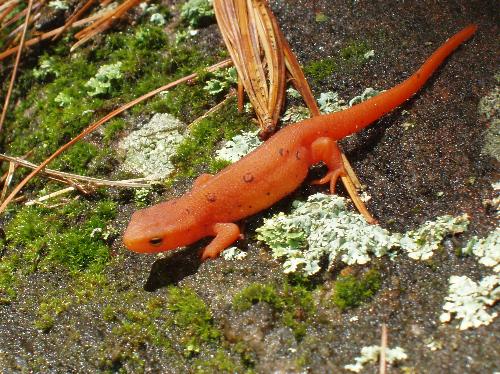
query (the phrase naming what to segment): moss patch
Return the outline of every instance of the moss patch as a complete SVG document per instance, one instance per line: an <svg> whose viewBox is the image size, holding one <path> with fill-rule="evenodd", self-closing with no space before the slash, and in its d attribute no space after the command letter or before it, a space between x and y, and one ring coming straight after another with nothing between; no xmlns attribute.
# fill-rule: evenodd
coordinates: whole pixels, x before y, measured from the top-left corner
<svg viewBox="0 0 500 374"><path fill-rule="evenodd" d="M285 282L282 287L278 289L274 286L269 284L254 283L248 286L239 293L233 298L233 308L237 311L244 311L250 309L251 306L260 302L265 302L272 306L276 313L282 317L280 319L282 324L291 328L294 332L296 338L302 338L305 334L307 326L307 321L314 315L316 308L308 282Z"/></svg>
<svg viewBox="0 0 500 374"><path fill-rule="evenodd" d="M336 72L345 71L348 69L361 65L366 62L369 57L367 54L370 50L369 44L364 41L351 41L343 48L339 52L336 56L311 61L304 66L304 72L307 78L316 84L320 84L331 77Z"/></svg>
<svg viewBox="0 0 500 374"><path fill-rule="evenodd" d="M169 301L167 307L169 311L173 312L173 317L172 321L183 333L182 343L185 349L185 354L188 355L199 352L202 344L209 343L215 343L220 340L221 334L219 330L214 327L213 318L211 312L202 299L198 297L192 289L188 288L171 287L169 290Z"/></svg>
<svg viewBox="0 0 500 374"><path fill-rule="evenodd" d="M335 305L343 311L343 310L357 306L368 300L380 289L382 282L380 273L376 269L371 269L359 278L352 275L340 276L335 283L334 288L334 294L332 300Z"/></svg>
<svg viewBox="0 0 500 374"><path fill-rule="evenodd" d="M38 206L23 207L7 225L5 229L5 251L0 264L0 294L5 303L15 296L14 286L16 281L17 275L24 274L38 270L50 270L57 266L61 266L72 272L89 272L97 275L102 271L109 258L109 251L106 241L111 233L106 231L107 224L115 216L116 203L105 199L91 206L77 200L58 208L49 208Z"/></svg>

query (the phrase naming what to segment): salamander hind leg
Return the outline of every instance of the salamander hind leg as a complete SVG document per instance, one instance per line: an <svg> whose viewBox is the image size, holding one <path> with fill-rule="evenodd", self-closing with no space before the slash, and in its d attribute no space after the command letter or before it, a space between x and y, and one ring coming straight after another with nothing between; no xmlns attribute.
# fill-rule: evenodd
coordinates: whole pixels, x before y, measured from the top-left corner
<svg viewBox="0 0 500 374"><path fill-rule="evenodd" d="M328 172L323 178L312 181L312 184L323 184L330 183L330 192L335 194L335 188L338 178L346 175L340 151L334 140L326 137L322 137L317 139L312 143L311 148L313 162L316 163L322 161L328 166Z"/></svg>
<svg viewBox="0 0 500 374"><path fill-rule="evenodd" d="M215 237L210 243L203 251L201 257L202 261L203 261L209 258L213 259L217 257L221 252L233 243L240 238L240 232L239 228L236 224L232 223L218 223L213 225L213 232Z"/></svg>
<svg viewBox="0 0 500 374"><path fill-rule="evenodd" d="M330 192L335 194L335 188L338 178L341 178L354 204L358 210L364 217L368 223L377 223L376 219L370 214L365 205L359 196L355 186L348 174L345 168L341 153L335 141L326 137L322 137L315 140L311 145L312 159L314 163L322 161L328 166L328 172L323 178L313 181L312 184L321 184L330 183Z"/></svg>

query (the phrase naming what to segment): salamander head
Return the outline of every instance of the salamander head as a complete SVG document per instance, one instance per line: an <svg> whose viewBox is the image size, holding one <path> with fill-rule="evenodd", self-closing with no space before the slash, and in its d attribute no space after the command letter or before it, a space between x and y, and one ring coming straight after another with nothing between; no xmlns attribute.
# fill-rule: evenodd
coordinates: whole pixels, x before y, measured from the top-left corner
<svg viewBox="0 0 500 374"><path fill-rule="evenodd" d="M189 210L185 208L181 209L180 199L175 199L144 209L138 210L133 214L123 237L123 241L126 247L133 251L141 253L155 253L178 248L192 243L200 239L205 236L196 229L198 225L196 224L195 215L190 214Z"/></svg>

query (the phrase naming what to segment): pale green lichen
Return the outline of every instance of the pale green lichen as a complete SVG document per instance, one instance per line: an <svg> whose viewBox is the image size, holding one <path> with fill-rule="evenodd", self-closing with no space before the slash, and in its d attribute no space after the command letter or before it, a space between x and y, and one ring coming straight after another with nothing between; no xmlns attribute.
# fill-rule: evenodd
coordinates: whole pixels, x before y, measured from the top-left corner
<svg viewBox="0 0 500 374"><path fill-rule="evenodd" d="M230 140L226 142L222 148L216 151L216 155L218 159L224 160L233 163L237 161L258 147L262 142L258 137L259 130L254 131L244 132L243 133L234 137Z"/></svg>
<svg viewBox="0 0 500 374"><path fill-rule="evenodd" d="M169 159L176 151L178 144L182 141L185 125L180 121L171 115L163 113L164 114L155 114L150 121L137 130L132 132L120 142L119 147L125 154L125 160L122 166L124 170L130 172L141 173L149 179L160 179L166 177L175 169Z"/></svg>
<svg viewBox="0 0 500 374"><path fill-rule="evenodd" d="M241 260L247 257L247 252L242 251L238 248L233 246L228 248L223 251L221 255L224 259L228 261L235 260Z"/></svg>
<svg viewBox="0 0 500 374"><path fill-rule="evenodd" d="M478 111L481 116L486 119L487 123L486 130L484 133L484 144L482 150L483 153L495 158L500 161L500 96L499 75L495 75L497 86L487 95L480 100L478 106Z"/></svg>
<svg viewBox="0 0 500 374"><path fill-rule="evenodd" d="M465 330L471 328L476 328L482 325L489 325L499 314L495 312L490 314L487 311L487 307L495 304L500 298L500 276L496 275L491 275L483 278L478 284L466 276L452 276L449 280L449 293L445 300L446 302L442 308L446 311L439 317L442 323L449 322L453 315L458 319L462 320L457 327L461 330Z"/></svg>
<svg viewBox="0 0 500 374"><path fill-rule="evenodd" d="M343 367L347 370L358 373L363 369L364 365L370 363L374 363L378 362L381 352L382 348L376 344L372 346L366 346L361 349L361 356L355 358L355 364L346 365ZM404 349L400 347L393 348L386 348L385 351L386 362L390 364L400 361L406 360L408 357Z"/></svg>
<svg viewBox="0 0 500 374"><path fill-rule="evenodd" d="M294 211L288 215L280 213L271 218L265 220L263 225L256 230L258 234L257 238L269 245L275 258L284 258L284 272L288 273L302 270L305 274L310 275L317 273L320 269L319 263L322 258L327 257L331 265L338 257L347 264L364 264L370 261L370 254L380 257L388 252L390 248L398 244L398 238L379 226L367 224L361 215L347 211L345 207L345 199L335 195L316 194L309 197L307 202L294 201Z"/></svg>
<svg viewBox="0 0 500 374"><path fill-rule="evenodd" d="M54 102L58 103L60 107L64 107L68 106L72 103L72 99L71 96L66 93L62 92L61 92L54 98Z"/></svg>
<svg viewBox="0 0 500 374"><path fill-rule="evenodd" d="M371 88L373 87L369 87L364 90L362 94L356 96L349 101L349 107L358 104L371 98L381 93L382 91Z"/></svg>
<svg viewBox="0 0 500 374"><path fill-rule="evenodd" d="M464 232L469 224L468 215L464 214L462 216L456 217L447 215L439 217L434 221L428 221L418 228L410 231L404 234L401 240L401 247L405 249L409 257L416 260L427 260L432 257L435 250L438 249L441 242L444 237L451 234L453 235Z"/></svg>
<svg viewBox="0 0 500 374"><path fill-rule="evenodd" d="M375 52L372 48L372 50L370 50L365 53L364 52L363 58L367 60L375 56Z"/></svg>
<svg viewBox="0 0 500 374"><path fill-rule="evenodd" d="M289 87L286 91L287 94L292 98L300 99L301 98L301 94L295 88L291 87Z"/></svg>
<svg viewBox="0 0 500 374"><path fill-rule="evenodd" d="M216 95L224 91L228 90L231 86L236 84L238 79L236 68L232 67L231 68L220 70L214 71L214 77L206 82L204 88L208 93L212 95Z"/></svg>
<svg viewBox="0 0 500 374"><path fill-rule="evenodd" d="M311 114L308 108L307 108L303 106L291 106L286 110L281 119L281 121L285 124L300 122L301 121L310 118Z"/></svg>
<svg viewBox="0 0 500 374"><path fill-rule="evenodd" d="M493 267L494 272L500 272L500 227L498 227L485 238L479 238L476 236L472 237L467 244L461 251L465 254L472 254L478 257L478 262L487 267Z"/></svg>
<svg viewBox="0 0 500 374"><path fill-rule="evenodd" d="M215 15L213 8L212 0L189 0L181 7L181 19L192 27L200 27L208 19L212 19Z"/></svg>
<svg viewBox="0 0 500 374"><path fill-rule="evenodd" d="M330 91L326 92L320 94L320 96L317 101L320 107L320 111L325 114L331 113L343 110L348 108L348 107L345 101L339 97L339 93Z"/></svg>
<svg viewBox="0 0 500 374"><path fill-rule="evenodd" d="M64 1L60 0L53 0L49 2L48 6L56 10L67 10L69 9L69 5Z"/></svg>
<svg viewBox="0 0 500 374"><path fill-rule="evenodd" d="M114 64L105 65L101 66L95 76L88 81L85 85L86 87L92 89L86 93L90 96L95 96L103 94L111 93L112 82L118 80L122 78L122 74L120 70L122 63L118 62Z"/></svg>
<svg viewBox="0 0 500 374"><path fill-rule="evenodd" d="M416 230L405 234L391 233L377 225L371 225L359 214L345 210L345 199L335 195L327 195L318 193L309 197L306 202L297 201L293 202L294 210L289 214L280 213L270 218L265 220L263 225L256 230L258 234L257 239L264 242L271 248L273 257L284 259L284 273L301 272L310 275L317 273L320 269L319 262L327 257L329 266L339 259L348 265L357 264L364 264L370 261L372 256L380 257L386 254L395 255L390 249L400 247L408 253L413 259L428 259L439 245L444 236L461 232L467 227L467 216L453 217L447 216L439 217L433 222L428 222Z"/></svg>
<svg viewBox="0 0 500 374"><path fill-rule="evenodd" d="M327 114L347 109L351 106L366 100L382 92L369 87L365 89L361 95L356 96L347 104L345 100L341 98L337 92L330 91L321 93L317 100L321 114ZM309 109L303 106L292 106L287 109L282 117L282 122L286 124L298 122L307 119L311 117L311 113ZM300 97L300 94L295 89L291 88L286 91L292 98Z"/></svg>
<svg viewBox="0 0 500 374"><path fill-rule="evenodd" d="M52 75L57 78L59 76L59 72L55 69L55 63L54 58L44 56L40 59L39 66L38 68L33 69L33 76L37 79L45 79L50 76Z"/></svg>
<svg viewBox="0 0 500 374"><path fill-rule="evenodd" d="M158 13L153 13L150 18L150 22L158 26L162 26L165 25L166 21L164 16L162 14Z"/></svg>

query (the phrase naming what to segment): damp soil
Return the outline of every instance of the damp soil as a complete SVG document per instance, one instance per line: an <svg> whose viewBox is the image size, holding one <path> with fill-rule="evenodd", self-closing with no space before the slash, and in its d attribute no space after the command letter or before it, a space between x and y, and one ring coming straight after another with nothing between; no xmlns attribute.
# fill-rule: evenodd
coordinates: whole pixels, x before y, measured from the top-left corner
<svg viewBox="0 0 500 374"><path fill-rule="evenodd" d="M273 259L266 248L255 240L253 230L268 216L278 211L290 209L291 200L316 192L318 187L305 186L269 210L242 222L248 235L237 245L249 254L243 261L216 260L199 263L197 252L204 243L160 257L134 254L126 251L117 239L112 246L113 259L107 269L104 282L93 288L89 297L82 297L57 316L54 326L46 332L35 327L40 304L51 294L74 296L66 272L35 272L24 280L15 302L0 306L0 372L154 372L175 373L196 372L195 359L210 360L219 349L247 369L259 373L343 373L345 365L353 362L363 346L379 344L382 323L388 326L389 346L402 346L410 357L391 372L420 373L492 373L500 370L499 319L487 326L465 331L457 330L456 323L441 325L439 319L450 275L467 275L476 281L491 272L471 258L457 256L456 251L473 235L485 236L496 224L495 212L483 205L483 201L494 197L491 184L498 180L498 161L481 153L486 123L477 112L479 100L494 88L498 64L498 4L493 1L395 1L275 0L271 5L288 40L301 64L338 55L340 50L353 41L365 41L376 55L364 64L340 67L326 80L311 83L315 95L332 89L346 99L359 94L366 88L387 89L406 78L447 38L472 21L479 26L478 34L454 53L416 96L368 129L340 142L371 199L367 206L383 227L396 231L406 231L440 215L468 213L471 218L470 230L459 238L448 238L430 262L417 262L400 255L395 262L384 258L375 263L382 276L382 287L371 301L343 312L322 303L315 316L309 320L305 335L298 340L267 303L257 303L246 312L237 312L231 305L233 296L252 282L281 284L284 278L279 261ZM154 297L167 300L166 287L171 284L191 287L207 304L222 335L221 346L204 349L193 358L164 351L147 341L137 345L115 333L116 321L103 318L105 308L110 306L122 312L128 308L138 310ZM338 271L323 273L313 280L318 290L314 297L321 299L330 292ZM199 33L200 49L209 50L211 45L223 45L217 29L213 24ZM119 209L116 227L122 233L132 211L130 205ZM433 351L426 346L431 341L437 342L440 349ZM244 359L236 344L251 356ZM365 372L377 372L373 364ZM206 372L225 372L220 367ZM497 304L490 312L499 312Z"/></svg>

